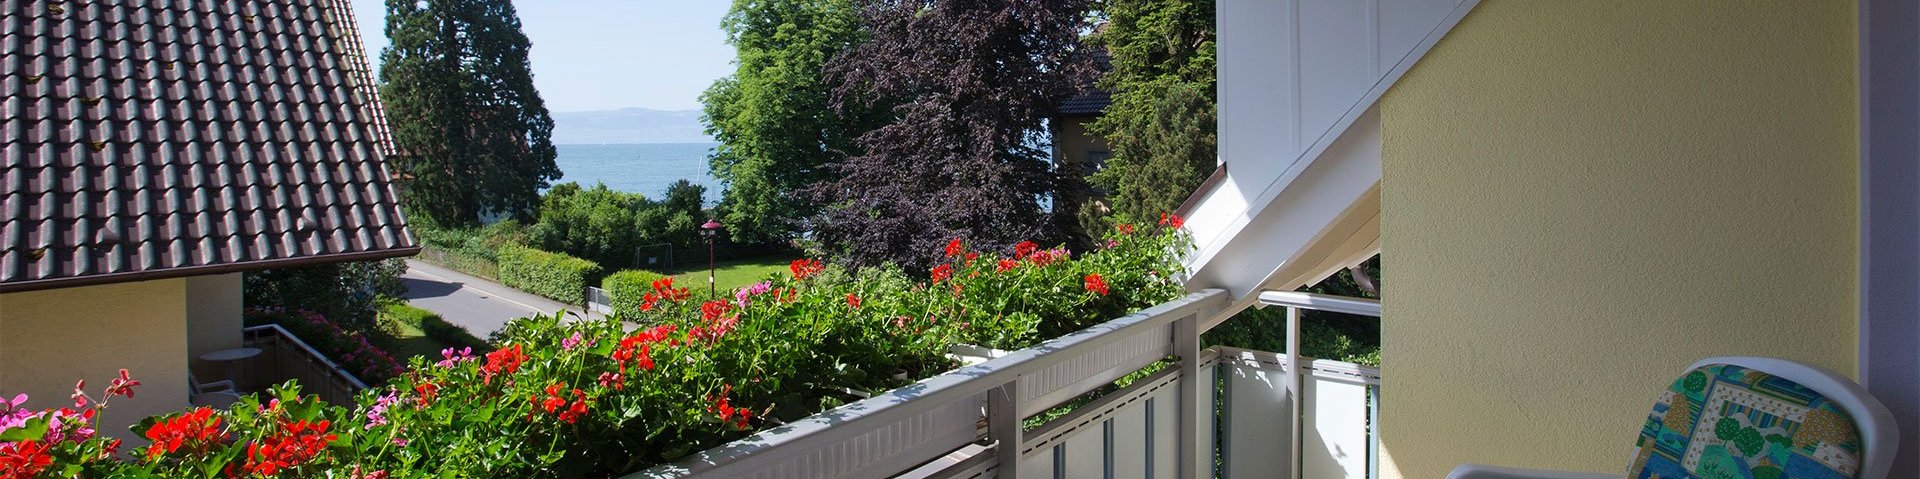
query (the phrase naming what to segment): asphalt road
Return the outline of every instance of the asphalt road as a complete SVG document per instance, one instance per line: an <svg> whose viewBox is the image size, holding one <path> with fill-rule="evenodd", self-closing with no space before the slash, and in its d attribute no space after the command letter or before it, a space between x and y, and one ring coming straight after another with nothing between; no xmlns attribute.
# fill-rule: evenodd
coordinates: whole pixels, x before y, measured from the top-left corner
<svg viewBox="0 0 1920 479"><path fill-rule="evenodd" d="M538 314L548 314L563 310L579 314L580 308L566 305L556 301L510 288L495 282L415 260L407 260L408 270L402 277L407 289L405 298L410 304L436 313L451 323L462 326L477 337L484 338L501 328L508 320Z"/></svg>

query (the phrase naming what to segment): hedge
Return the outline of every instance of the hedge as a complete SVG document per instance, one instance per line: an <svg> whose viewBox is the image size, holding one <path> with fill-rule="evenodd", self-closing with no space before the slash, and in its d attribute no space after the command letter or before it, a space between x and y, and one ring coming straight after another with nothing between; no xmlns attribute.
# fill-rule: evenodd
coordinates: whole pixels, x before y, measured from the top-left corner
<svg viewBox="0 0 1920 479"><path fill-rule="evenodd" d="M585 292L590 280L598 276L602 269L597 263L563 254L544 251L517 245L506 245L498 251L498 264L499 280L507 286L574 305L585 304Z"/></svg>
<svg viewBox="0 0 1920 479"><path fill-rule="evenodd" d="M668 276L645 270L624 270L610 275L603 279L601 286L610 297L611 309L623 317L638 317L640 306L646 293L653 291L653 282Z"/></svg>
<svg viewBox="0 0 1920 479"><path fill-rule="evenodd" d="M498 280L498 267L495 261L480 256L453 250L445 250L430 245L422 248L421 253L414 258L428 263L444 267L470 275L483 278Z"/></svg>

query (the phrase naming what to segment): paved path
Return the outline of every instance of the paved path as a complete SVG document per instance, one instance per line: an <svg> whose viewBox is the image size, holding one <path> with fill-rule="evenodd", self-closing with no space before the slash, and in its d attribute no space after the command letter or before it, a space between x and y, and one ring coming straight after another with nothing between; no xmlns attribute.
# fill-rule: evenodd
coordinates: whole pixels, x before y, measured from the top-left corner
<svg viewBox="0 0 1920 479"><path fill-rule="evenodd" d="M472 276L432 264L407 259L408 270L402 277L408 291L404 297L410 304L436 313L451 323L462 326L477 337L484 338L501 328L508 320L538 314L548 314L563 310L580 315L580 308L511 288L484 278Z"/></svg>

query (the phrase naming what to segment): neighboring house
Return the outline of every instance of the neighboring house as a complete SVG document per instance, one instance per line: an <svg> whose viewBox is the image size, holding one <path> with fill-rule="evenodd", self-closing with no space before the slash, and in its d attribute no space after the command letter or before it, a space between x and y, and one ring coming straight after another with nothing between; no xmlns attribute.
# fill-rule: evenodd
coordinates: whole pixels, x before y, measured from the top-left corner
<svg viewBox="0 0 1920 479"><path fill-rule="evenodd" d="M1111 154L1103 138L1088 131L1089 125L1099 118L1104 110L1111 102L1110 94L1096 87L1093 81L1087 81L1079 94L1061 101L1048 121L1053 160L1058 166L1077 165L1083 175L1091 175L1103 166ZM1110 58L1104 49L1094 51L1095 79L1110 70ZM1105 210L1105 193L1090 185L1087 191L1078 193L1087 195L1086 199L1094 202L1092 207Z"/></svg>
<svg viewBox="0 0 1920 479"><path fill-rule="evenodd" d="M0 194L0 393L30 393L34 408L65 404L76 380L84 379L94 395L122 367L143 383L135 398L115 398L102 424L113 434L145 416L182 410L188 403L189 370L205 381L225 376L224 368L195 359L203 353L241 346L242 271L407 256L418 251L397 206L381 150L386 131L351 15L345 0L82 2L7 0L0 16L0 87L4 93L4 166Z"/></svg>

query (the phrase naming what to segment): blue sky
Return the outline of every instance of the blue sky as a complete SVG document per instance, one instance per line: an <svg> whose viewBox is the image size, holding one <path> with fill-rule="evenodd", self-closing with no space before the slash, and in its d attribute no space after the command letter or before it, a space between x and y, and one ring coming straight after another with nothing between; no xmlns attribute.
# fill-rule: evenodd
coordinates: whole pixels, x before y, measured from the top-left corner
<svg viewBox="0 0 1920 479"><path fill-rule="evenodd" d="M714 80L731 73L734 54L718 24L731 2L724 0L533 0L515 2L525 32L532 42L531 59L536 84L550 111L561 112L603 110L632 107L672 110L698 109L698 95ZM377 64L379 52L388 44L384 34L384 0L352 0L355 15L372 60Z"/></svg>

